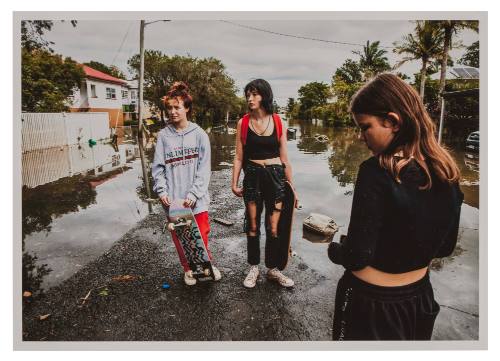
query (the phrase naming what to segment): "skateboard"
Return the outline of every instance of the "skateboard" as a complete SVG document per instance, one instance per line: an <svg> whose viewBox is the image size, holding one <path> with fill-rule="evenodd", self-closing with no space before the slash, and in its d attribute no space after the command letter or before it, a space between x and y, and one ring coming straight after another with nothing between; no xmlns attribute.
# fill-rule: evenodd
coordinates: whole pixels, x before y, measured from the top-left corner
<svg viewBox="0 0 500 361"><path fill-rule="evenodd" d="M183 254L179 254L180 258L184 256L194 277L198 279L203 278L210 277L215 280L212 264L207 250L201 236L199 228L193 213L191 209L184 207L183 200L174 200L170 207L167 219L168 223L167 226L168 230L176 234L177 238L172 237L174 243L178 243Z"/></svg>
<svg viewBox="0 0 500 361"><path fill-rule="evenodd" d="M285 181L285 196L283 200L282 208L280 218L278 224L279 243L278 262L277 268L280 270L284 270L288 262L289 257L292 255L292 251L290 247L294 213L296 206L300 209L300 206L296 205L297 201L297 197L294 190L289 182Z"/></svg>

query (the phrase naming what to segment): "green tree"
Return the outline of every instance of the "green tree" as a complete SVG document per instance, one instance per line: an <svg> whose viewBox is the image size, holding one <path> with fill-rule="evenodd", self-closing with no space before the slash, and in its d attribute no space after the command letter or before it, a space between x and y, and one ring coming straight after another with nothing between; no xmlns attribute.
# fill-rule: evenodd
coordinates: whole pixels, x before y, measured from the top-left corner
<svg viewBox="0 0 500 361"><path fill-rule="evenodd" d="M50 46L54 44L44 38L44 34L52 29L54 21L38 20L22 20L21 25L21 44L22 110L30 112L60 112L68 109L68 99L72 96L75 89L79 87L84 77L84 73L80 66L69 57L64 58L60 55L54 54ZM75 27L77 22L72 19L71 24Z"/></svg>
<svg viewBox="0 0 500 361"><path fill-rule="evenodd" d="M352 97L360 88L364 84L363 82L349 83L345 81L342 77L338 76L334 76L332 80L332 93L335 98L335 121L340 123L347 124L350 122L349 107L350 101Z"/></svg>
<svg viewBox="0 0 500 361"><path fill-rule="evenodd" d="M324 105L328 102L327 101L331 96L331 92L328 84L321 82L312 82L300 87L298 91L300 104L300 114L301 118L306 119L312 119L312 107Z"/></svg>
<svg viewBox="0 0 500 361"><path fill-rule="evenodd" d="M414 33L403 36L403 41L400 43L396 42L394 43L395 47L393 51L398 54L405 54L405 57L394 66L397 68L409 61L420 60L422 64L420 72L420 96L423 100L425 89L425 82L427 78L427 73L429 62L439 56L442 52L442 43L444 36L443 32L440 28L435 26L431 21L416 21Z"/></svg>
<svg viewBox="0 0 500 361"><path fill-rule="evenodd" d="M366 46L363 46L363 51L353 51L353 53L360 56L359 64L363 72L363 75L365 80L376 75L377 74L391 69L391 66L389 65L387 57L384 55L388 52L386 50L380 49L380 41L376 41L372 43L369 41L367 41Z"/></svg>
<svg viewBox="0 0 500 361"><path fill-rule="evenodd" d="M217 123L224 121L227 113L233 114L241 112L241 100L236 95L235 81L227 74L224 64L219 60L211 57L200 59L189 56L177 56L170 57L157 50L146 50L145 55L144 88L144 99L150 103L152 107L161 110L163 106L162 98L175 81L182 81L187 84L193 97L193 110L192 119L202 122L207 121ZM138 75L139 65L139 55L134 55L128 62L131 72Z"/></svg>
<svg viewBox="0 0 500 361"><path fill-rule="evenodd" d="M473 44L466 48L466 52L457 62L460 64L473 67L479 68L479 41L477 41L473 43Z"/></svg>
<svg viewBox="0 0 500 361"><path fill-rule="evenodd" d="M21 44L23 48L29 51L39 49L43 49L47 50L52 53L54 51L49 47L55 43L44 39L44 33L51 30L53 26L53 21L43 20L22 20L21 23ZM76 28L77 21L75 20L70 20L71 24Z"/></svg>
<svg viewBox="0 0 500 361"><path fill-rule="evenodd" d="M286 109L287 116L289 114L293 111L293 110L295 103L295 99L293 98L288 98Z"/></svg>
<svg viewBox="0 0 500 361"><path fill-rule="evenodd" d="M113 65L108 66L102 63L95 61L85 62L84 64L96 70L100 71L104 73L120 79L124 79L126 78L123 72L117 67Z"/></svg>
<svg viewBox="0 0 500 361"><path fill-rule="evenodd" d="M439 21L433 21L436 25L442 29L444 33L443 45L441 59L441 68L439 92L441 94L444 90L446 82L446 74L447 64L449 53L453 46L453 36L456 35L465 29L470 29L476 32L480 31L479 30L479 21L455 20L441 20Z"/></svg>
<svg viewBox="0 0 500 361"><path fill-rule="evenodd" d="M60 55L51 53L47 50L43 49L38 49L32 50L22 49L22 111L29 112L60 112L68 110L68 99L72 96L75 89L79 87L85 75L82 68L74 61L68 57L64 58Z"/></svg>
<svg viewBox="0 0 500 361"><path fill-rule="evenodd" d="M358 83L362 81L363 77L362 69L359 63L351 59L347 59L340 68L335 71L334 77L342 79L345 83L350 84Z"/></svg>

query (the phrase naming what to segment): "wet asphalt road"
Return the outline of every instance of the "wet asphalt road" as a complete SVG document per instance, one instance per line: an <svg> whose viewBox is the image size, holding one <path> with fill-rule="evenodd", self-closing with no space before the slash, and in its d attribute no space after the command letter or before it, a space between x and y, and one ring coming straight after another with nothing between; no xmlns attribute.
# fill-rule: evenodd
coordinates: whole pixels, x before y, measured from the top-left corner
<svg viewBox="0 0 500 361"><path fill-rule="evenodd" d="M212 222L210 248L223 277L220 282L206 281L193 286L186 286L183 281L183 273L173 244L167 235L161 232L164 216L160 206L156 208L156 213L147 217L127 233L106 252L59 285L50 289L41 297L25 302L23 306L23 340L28 341L189 341L272 340L277 341L330 340L332 323L335 286L341 272L328 279L305 264L299 256L291 259L284 273L293 277L296 284L293 289L286 289L266 280L264 272L265 268L261 262L261 275L255 288L250 290L243 287L242 282L248 267L246 261L246 240L242 231L242 201L233 196L229 188L231 172L227 170L212 173L211 188L212 203L210 217L222 217L236 223L229 227ZM171 286L168 290L161 287L165 281ZM40 321L42 315L49 316Z"/></svg>

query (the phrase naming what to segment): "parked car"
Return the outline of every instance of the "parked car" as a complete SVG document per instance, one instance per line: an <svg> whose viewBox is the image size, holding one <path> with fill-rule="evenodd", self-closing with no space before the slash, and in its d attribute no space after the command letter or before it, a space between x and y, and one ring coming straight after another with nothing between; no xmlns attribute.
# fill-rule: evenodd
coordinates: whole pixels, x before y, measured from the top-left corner
<svg viewBox="0 0 500 361"><path fill-rule="evenodd" d="M466 150L471 151L479 151L480 144L480 140L479 131L475 131L475 132L470 133L466 140Z"/></svg>

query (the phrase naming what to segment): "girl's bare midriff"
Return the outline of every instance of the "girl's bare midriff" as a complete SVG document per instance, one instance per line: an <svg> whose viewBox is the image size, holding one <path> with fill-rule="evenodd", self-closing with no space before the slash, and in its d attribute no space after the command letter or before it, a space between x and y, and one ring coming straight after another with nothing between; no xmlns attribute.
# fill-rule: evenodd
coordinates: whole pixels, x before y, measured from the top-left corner
<svg viewBox="0 0 500 361"><path fill-rule="evenodd" d="M250 161L263 166L270 165L282 164L281 158L280 157L276 157L274 158L262 160L254 160L250 159Z"/></svg>
<svg viewBox="0 0 500 361"><path fill-rule="evenodd" d="M389 273L383 272L374 268L370 266L369 266L357 271L351 271L353 275L362 280L368 283L373 284L379 286L390 287L394 287L407 285L416 282L424 277L427 271L428 267L426 267L416 270L408 272L396 274Z"/></svg>

